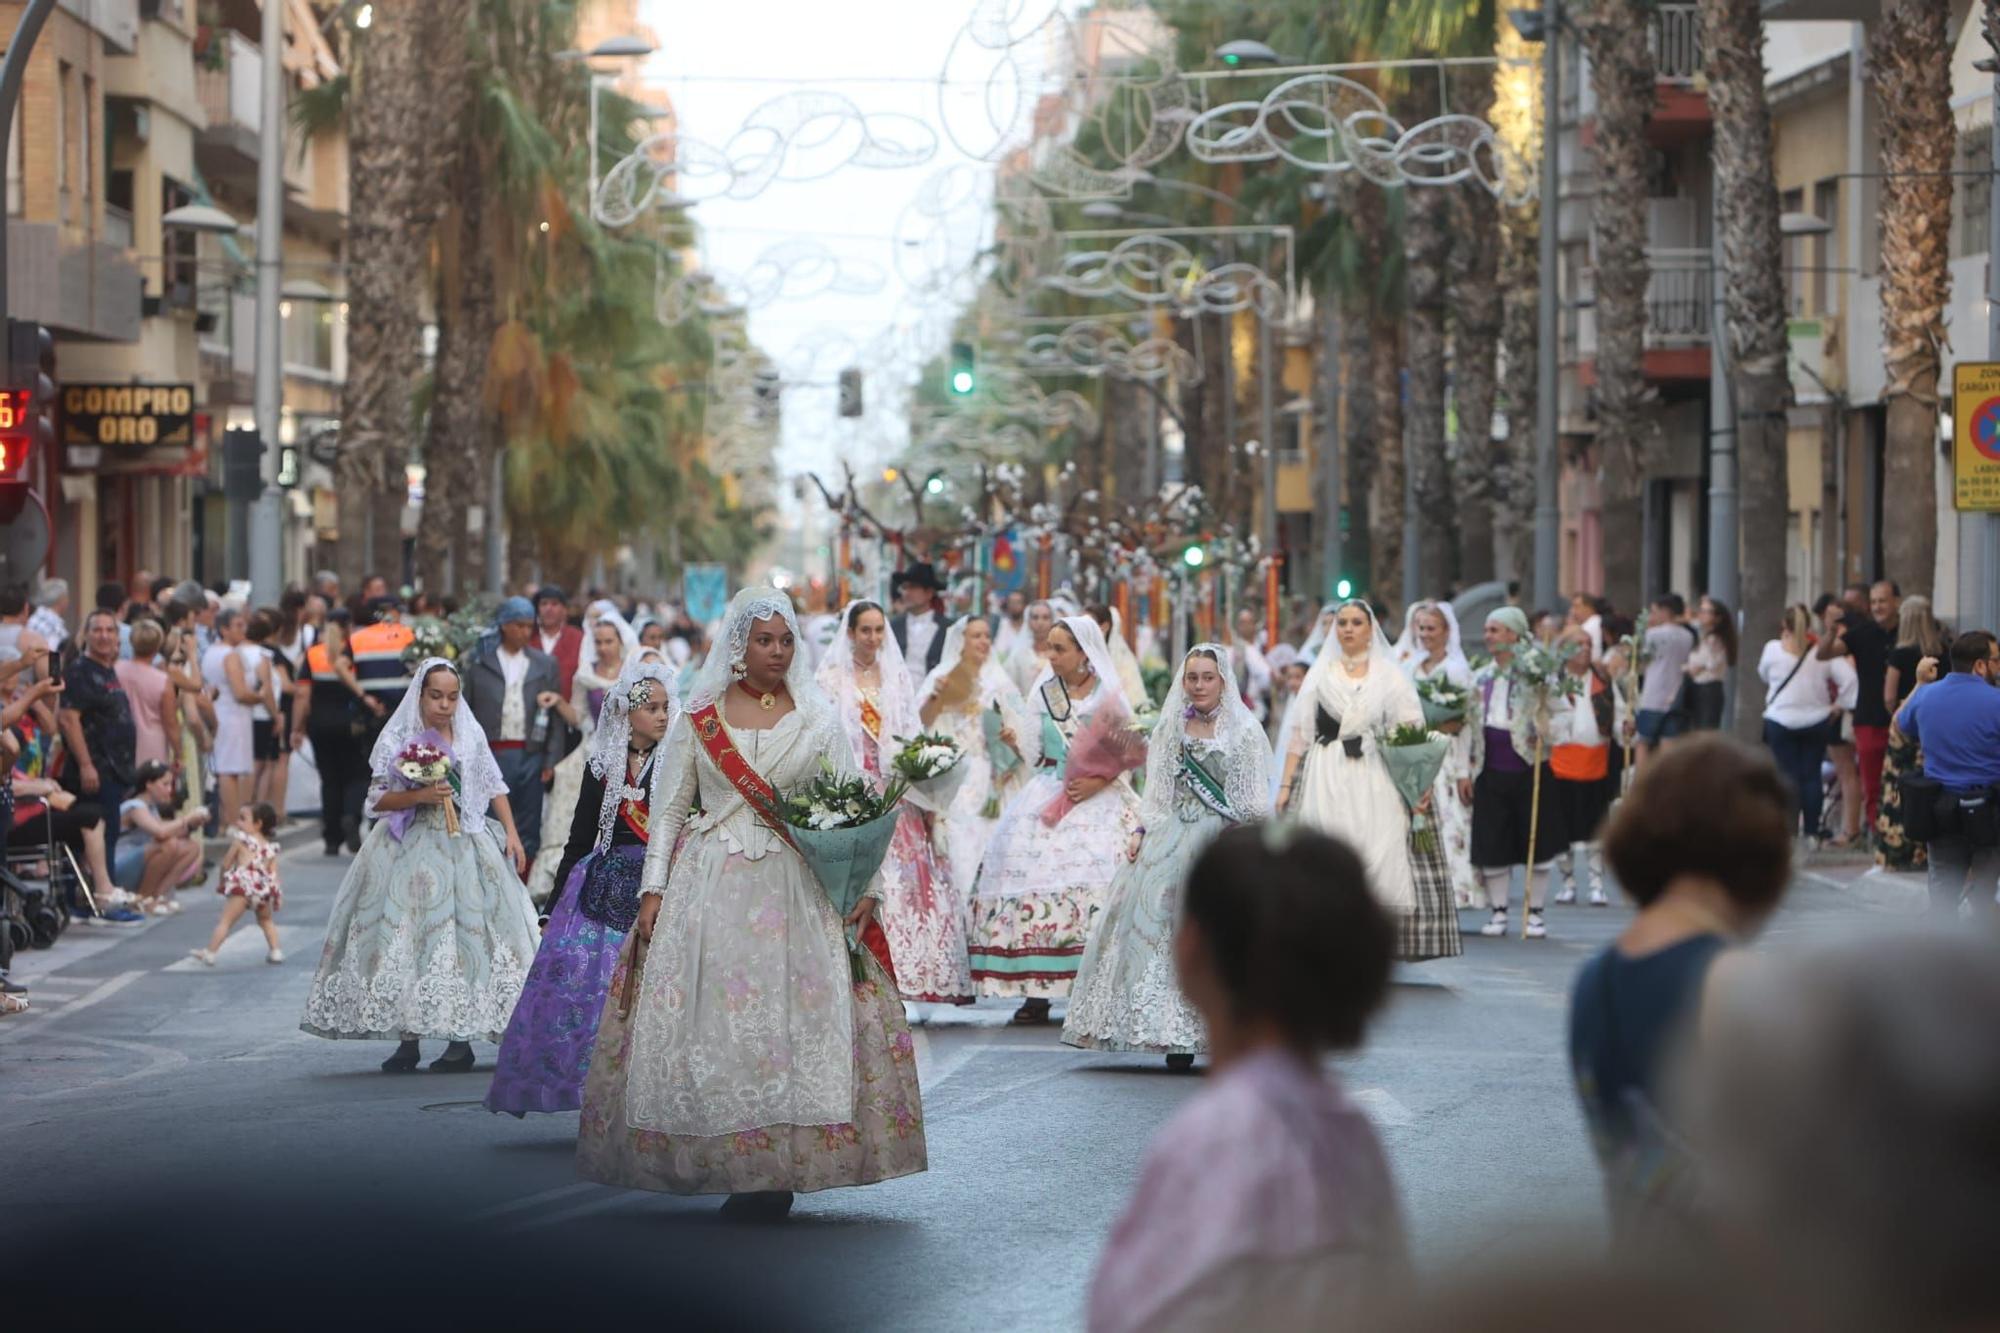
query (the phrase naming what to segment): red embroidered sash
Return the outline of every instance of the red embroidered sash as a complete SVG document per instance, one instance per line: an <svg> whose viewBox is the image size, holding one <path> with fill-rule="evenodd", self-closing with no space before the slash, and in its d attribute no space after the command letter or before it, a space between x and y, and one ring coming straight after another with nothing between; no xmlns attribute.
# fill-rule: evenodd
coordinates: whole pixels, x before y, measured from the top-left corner
<svg viewBox="0 0 2000 1333"><path fill-rule="evenodd" d="M779 798L768 782L754 770L734 744L715 704L711 703L688 715L695 734L720 773L731 783L761 821L796 851L789 827L775 812Z"/></svg>
<svg viewBox="0 0 2000 1333"><path fill-rule="evenodd" d="M650 812L647 800L626 800L619 806L619 814L626 826L644 843L649 841Z"/></svg>

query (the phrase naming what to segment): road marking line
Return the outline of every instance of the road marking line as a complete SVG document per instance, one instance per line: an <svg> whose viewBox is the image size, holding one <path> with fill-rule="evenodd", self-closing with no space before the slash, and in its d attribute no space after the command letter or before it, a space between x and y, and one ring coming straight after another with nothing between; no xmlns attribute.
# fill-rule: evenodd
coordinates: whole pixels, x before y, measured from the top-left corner
<svg viewBox="0 0 2000 1333"><path fill-rule="evenodd" d="M37 1010L31 1007L27 1014L14 1016L6 1030L0 1032L0 1045L44 1029L59 1017L79 1012L105 1000L148 973L144 971L130 971L105 981L88 993L65 1002L59 1010L40 1010L41 1017L37 1019Z"/></svg>
<svg viewBox="0 0 2000 1333"><path fill-rule="evenodd" d="M1350 1099L1355 1103L1379 1126L1393 1128L1405 1127L1415 1123L1416 1116L1402 1103L1383 1087L1368 1087L1350 1094Z"/></svg>
<svg viewBox="0 0 2000 1333"><path fill-rule="evenodd" d="M595 1199L580 1205L542 1216L524 1219L508 1229L516 1231L531 1230L563 1223L651 1196L651 1191L626 1190L592 1183L585 1188L611 1191L604 1197Z"/></svg>
<svg viewBox="0 0 2000 1333"><path fill-rule="evenodd" d="M580 1193L595 1191L603 1187L591 1182L582 1182L559 1187L483 1209L471 1214L471 1221L485 1221Z"/></svg>

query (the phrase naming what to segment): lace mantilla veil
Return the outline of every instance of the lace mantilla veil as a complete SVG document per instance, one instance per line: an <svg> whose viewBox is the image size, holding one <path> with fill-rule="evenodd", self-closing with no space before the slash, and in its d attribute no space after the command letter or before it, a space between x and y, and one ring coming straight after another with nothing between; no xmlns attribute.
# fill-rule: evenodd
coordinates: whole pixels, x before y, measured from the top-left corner
<svg viewBox="0 0 2000 1333"><path fill-rule="evenodd" d="M483 822L494 798L507 795L507 788L485 734L464 697L462 689L453 719L451 745L460 765L459 807L474 828ZM420 703L424 682L435 669L444 669L459 678L458 668L445 658L424 658L414 673L411 685L371 749L370 767L375 779L395 791L408 784L394 769L398 758L415 738L430 729L423 721Z"/></svg>
<svg viewBox="0 0 2000 1333"><path fill-rule="evenodd" d="M1418 613L1427 610L1435 611L1445 620L1448 633L1448 642L1440 673L1444 678L1468 686L1471 681L1471 668L1463 650L1460 624L1453 608L1447 601L1425 600L1413 604L1405 616L1402 630L1394 644L1393 655L1395 662L1413 677L1417 667L1428 656L1415 633L1414 623Z"/></svg>
<svg viewBox="0 0 2000 1333"><path fill-rule="evenodd" d="M886 632L887 610L871 599L851 601L838 617L838 626L816 672L816 682L837 709L839 720L852 748L857 766L861 761L863 734L859 717L860 690L849 623L862 608L872 609L884 617L885 631L876 663L880 680L876 703L882 719L882 734L878 742L884 754L884 770L902 742L922 732L915 690L909 680L903 654L892 633Z"/></svg>
<svg viewBox="0 0 2000 1333"><path fill-rule="evenodd" d="M992 617L962 617L948 628L939 664L926 676L915 698L919 708L933 696L962 661L967 623L976 618L992 625ZM1019 702L1015 684L1002 665L999 652L991 651L975 682L971 703L974 709L982 708L987 700L998 697L1008 700L1005 706L1018 710Z"/></svg>
<svg viewBox="0 0 2000 1333"><path fill-rule="evenodd" d="M1057 623L1069 632L1083 651L1100 685L1082 705L1083 715L1093 714L1108 700L1116 700L1119 706L1130 710L1121 688L1117 670L1102 632L1094 619L1084 613L1061 617ZM1057 680L1053 668L1045 662L1029 692L1030 705L1043 698L1042 690Z"/></svg>
<svg viewBox="0 0 2000 1333"><path fill-rule="evenodd" d="M1183 742L1187 739L1185 714L1187 707L1184 679L1188 660L1199 654L1213 658L1224 682L1213 738L1220 750L1226 800L1244 822L1266 818L1271 807L1271 754L1262 728L1243 701L1231 667L1229 649L1215 642L1203 642L1192 646L1176 671L1148 746L1146 787L1141 806L1141 821L1149 826L1172 813Z"/></svg>
<svg viewBox="0 0 2000 1333"><path fill-rule="evenodd" d="M1274 805L1278 788L1282 783L1287 754L1299 729L1316 726L1316 705L1320 687L1344 657L1335 633L1329 629L1323 644L1286 713L1274 746L1271 784ZM1336 613L1351 607L1359 607L1368 618L1371 632L1368 653L1371 677L1378 670L1401 672L1371 606L1358 597L1338 604Z"/></svg>
<svg viewBox="0 0 2000 1333"><path fill-rule="evenodd" d="M654 654L654 660L643 660L645 654L635 653L627 662L606 697L592 741L588 770L604 781L605 787L597 822L596 850L603 851L609 844L619 808L625 801L641 799L650 793L639 784L649 783L665 745L664 737L648 760L637 783L628 783L627 755L631 736L630 710L641 685L662 695L668 703L670 732L679 712L673 684L674 670Z"/></svg>

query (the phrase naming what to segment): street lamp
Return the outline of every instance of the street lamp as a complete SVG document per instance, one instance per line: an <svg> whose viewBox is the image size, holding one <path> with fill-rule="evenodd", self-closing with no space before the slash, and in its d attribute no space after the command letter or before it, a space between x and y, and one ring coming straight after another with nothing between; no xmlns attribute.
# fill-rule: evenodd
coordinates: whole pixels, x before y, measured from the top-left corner
<svg viewBox="0 0 2000 1333"><path fill-rule="evenodd" d="M1228 68L1239 68L1246 65L1277 65L1281 63L1280 58L1273 48L1262 42L1250 39L1238 39L1226 43L1216 49L1213 56Z"/></svg>
<svg viewBox="0 0 2000 1333"><path fill-rule="evenodd" d="M215 235L236 235L242 227L236 219L218 208L203 204L191 203L170 210L161 216L162 225L168 229Z"/></svg>
<svg viewBox="0 0 2000 1333"><path fill-rule="evenodd" d="M659 49L655 43L634 34L624 34L605 39L587 51L569 50L557 52L555 58L562 61L579 61L645 58ZM592 70L590 76L588 147L589 162L588 177L588 202L592 218L596 217L596 198L599 182L599 94L601 87L616 82L612 76Z"/></svg>

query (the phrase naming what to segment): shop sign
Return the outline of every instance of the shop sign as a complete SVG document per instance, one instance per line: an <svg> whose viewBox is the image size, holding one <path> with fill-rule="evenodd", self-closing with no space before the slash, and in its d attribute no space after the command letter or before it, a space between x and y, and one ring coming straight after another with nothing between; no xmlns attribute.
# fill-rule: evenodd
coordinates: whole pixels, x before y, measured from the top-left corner
<svg viewBox="0 0 2000 1333"><path fill-rule="evenodd" d="M71 384L61 390L63 440L66 446L100 446L116 450L140 449L161 446L189 446L194 442L195 396L192 384L154 385L137 384L109 385Z"/></svg>

